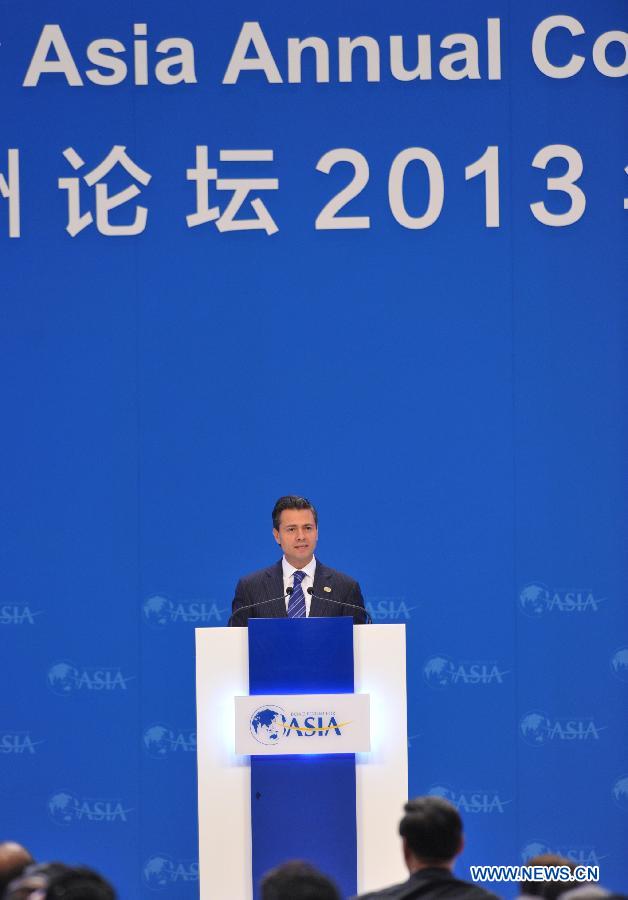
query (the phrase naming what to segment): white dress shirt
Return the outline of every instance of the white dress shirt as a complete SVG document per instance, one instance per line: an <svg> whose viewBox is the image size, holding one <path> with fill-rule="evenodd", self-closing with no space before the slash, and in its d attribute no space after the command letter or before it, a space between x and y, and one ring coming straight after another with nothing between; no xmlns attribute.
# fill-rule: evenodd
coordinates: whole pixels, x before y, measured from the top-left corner
<svg viewBox="0 0 628 900"><path fill-rule="evenodd" d="M304 594L306 611L306 617L309 616L312 596L308 593L308 586L313 588L316 565L316 559L314 556L311 561L299 571L305 572L305 575L301 582L302 589ZM288 562L284 555L282 562L284 595L289 587L294 587L294 574L297 569ZM286 612L288 607L290 596L286 596Z"/></svg>

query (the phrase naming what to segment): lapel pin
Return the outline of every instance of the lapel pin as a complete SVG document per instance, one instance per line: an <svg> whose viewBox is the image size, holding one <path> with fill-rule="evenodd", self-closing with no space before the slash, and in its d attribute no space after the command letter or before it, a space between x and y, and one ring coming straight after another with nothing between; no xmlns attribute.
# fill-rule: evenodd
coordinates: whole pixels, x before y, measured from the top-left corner
<svg viewBox="0 0 628 900"><path fill-rule="evenodd" d="M328 593L331 593L332 590L331 587L327 586L324 586L324 591Z"/></svg>

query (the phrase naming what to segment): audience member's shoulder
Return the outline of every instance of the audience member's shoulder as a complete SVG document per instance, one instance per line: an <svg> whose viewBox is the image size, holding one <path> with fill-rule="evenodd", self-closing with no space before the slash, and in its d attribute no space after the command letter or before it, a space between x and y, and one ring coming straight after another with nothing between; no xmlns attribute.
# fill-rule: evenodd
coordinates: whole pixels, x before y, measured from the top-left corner
<svg viewBox="0 0 628 900"><path fill-rule="evenodd" d="M477 885L466 883L468 892L463 895L470 900L502 900L498 895L487 890Z"/></svg>
<svg viewBox="0 0 628 900"><path fill-rule="evenodd" d="M354 897L352 900L384 900L384 898L398 898L408 883L404 882L383 889Z"/></svg>
<svg viewBox="0 0 628 900"><path fill-rule="evenodd" d="M438 885L437 889L442 891L442 897L451 900L502 900L498 896L476 885L453 878L446 886ZM383 889L353 898L353 900L382 900L408 897L408 900L413 900L412 883L406 881ZM421 884L417 882L416 889L419 898L421 890Z"/></svg>

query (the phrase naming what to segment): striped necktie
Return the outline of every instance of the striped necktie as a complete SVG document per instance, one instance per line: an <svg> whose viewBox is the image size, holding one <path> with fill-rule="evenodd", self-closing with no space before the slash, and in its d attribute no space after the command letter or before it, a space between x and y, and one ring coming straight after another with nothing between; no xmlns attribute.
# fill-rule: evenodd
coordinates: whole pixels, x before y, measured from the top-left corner
<svg viewBox="0 0 628 900"><path fill-rule="evenodd" d="M290 596L287 612L288 617L293 618L306 617L306 612L305 599L301 583L306 573L298 570L294 572L293 586L293 590Z"/></svg>

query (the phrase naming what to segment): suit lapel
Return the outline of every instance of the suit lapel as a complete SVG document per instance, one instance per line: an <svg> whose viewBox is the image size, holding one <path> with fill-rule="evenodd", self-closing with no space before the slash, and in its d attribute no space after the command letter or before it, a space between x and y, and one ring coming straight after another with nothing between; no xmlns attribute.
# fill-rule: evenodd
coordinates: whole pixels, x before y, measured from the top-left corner
<svg viewBox="0 0 628 900"><path fill-rule="evenodd" d="M324 599L326 594L335 599L333 592L333 571L317 561L314 578L313 593L310 609L310 617L318 617L331 614L336 614L336 609L340 609L333 604L327 604Z"/></svg>
<svg viewBox="0 0 628 900"><path fill-rule="evenodd" d="M263 606L260 611L260 615L265 618L278 617L287 617L285 600L283 596L283 573L281 560L266 570L265 587L267 598L275 601L266 605L266 610Z"/></svg>

